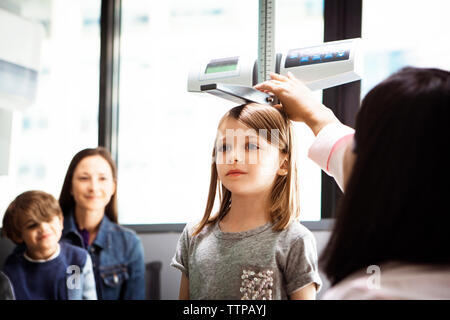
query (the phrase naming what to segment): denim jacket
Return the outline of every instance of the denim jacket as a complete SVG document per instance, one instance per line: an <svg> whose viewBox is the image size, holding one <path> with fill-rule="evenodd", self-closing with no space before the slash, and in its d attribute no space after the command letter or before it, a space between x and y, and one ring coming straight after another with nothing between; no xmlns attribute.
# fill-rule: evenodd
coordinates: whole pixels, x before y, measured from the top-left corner
<svg viewBox="0 0 450 320"><path fill-rule="evenodd" d="M145 299L145 269L143 247L140 240L134 231L123 227L113 222L105 215L101 221L98 233L93 243L87 247L85 247L82 237L78 231L73 213L64 216L64 226L62 240L71 244L85 248L89 253L92 260L96 284L98 299L105 300L136 299L136 300Z"/></svg>

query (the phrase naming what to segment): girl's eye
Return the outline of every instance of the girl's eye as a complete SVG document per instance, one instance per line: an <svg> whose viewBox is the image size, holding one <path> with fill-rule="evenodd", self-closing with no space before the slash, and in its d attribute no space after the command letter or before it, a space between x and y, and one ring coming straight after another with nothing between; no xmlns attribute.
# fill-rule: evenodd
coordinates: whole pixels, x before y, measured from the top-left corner
<svg viewBox="0 0 450 320"><path fill-rule="evenodd" d="M88 177L82 176L83 177L79 177L78 179L83 181L88 180Z"/></svg>
<svg viewBox="0 0 450 320"><path fill-rule="evenodd" d="M229 145L223 144L225 145L219 146L218 151L221 152L226 152L231 150L231 147Z"/></svg>
<svg viewBox="0 0 450 320"><path fill-rule="evenodd" d="M252 143L248 143L246 146L246 149L249 150L258 150L259 148L260 147L256 144Z"/></svg>

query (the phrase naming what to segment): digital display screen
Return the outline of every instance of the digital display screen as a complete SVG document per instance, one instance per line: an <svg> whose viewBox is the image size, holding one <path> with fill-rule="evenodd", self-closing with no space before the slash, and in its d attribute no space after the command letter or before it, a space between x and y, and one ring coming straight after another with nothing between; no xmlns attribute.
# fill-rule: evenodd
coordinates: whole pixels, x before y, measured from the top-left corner
<svg viewBox="0 0 450 320"><path fill-rule="evenodd" d="M218 73L232 71L236 70L237 68L239 57L231 57L233 58L228 58L212 60L213 61L209 62L206 68L205 73L208 74Z"/></svg>
<svg viewBox="0 0 450 320"><path fill-rule="evenodd" d="M324 47L314 47L303 49L294 49L288 52L285 64L285 68L322 63L345 60L349 60L350 52L349 48L341 47L326 46Z"/></svg>

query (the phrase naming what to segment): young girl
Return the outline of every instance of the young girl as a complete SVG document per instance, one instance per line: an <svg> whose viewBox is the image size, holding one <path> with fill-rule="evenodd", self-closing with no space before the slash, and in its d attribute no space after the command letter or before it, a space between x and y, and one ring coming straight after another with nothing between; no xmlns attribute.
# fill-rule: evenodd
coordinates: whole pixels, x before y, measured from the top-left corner
<svg viewBox="0 0 450 320"><path fill-rule="evenodd" d="M299 213L296 165L292 157L293 149L293 137L291 125L285 114L273 107L254 104L248 104L232 108L220 121L213 156L209 194L205 213L200 223L196 225L188 224L182 233L171 265L182 271L179 299L314 299L322 283L318 274L316 245L314 237L310 231L300 224L297 218ZM219 189L220 208L216 215L211 216L217 189Z"/></svg>

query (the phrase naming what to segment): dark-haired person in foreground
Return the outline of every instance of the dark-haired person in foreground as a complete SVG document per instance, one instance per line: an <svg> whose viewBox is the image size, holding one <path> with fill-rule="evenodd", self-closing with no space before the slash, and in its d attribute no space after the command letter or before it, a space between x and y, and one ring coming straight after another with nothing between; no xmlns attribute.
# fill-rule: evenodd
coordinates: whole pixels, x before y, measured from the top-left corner
<svg viewBox="0 0 450 320"><path fill-rule="evenodd" d="M272 79L256 86L260 90L276 94L291 119L295 121L304 121L313 131L317 137L309 151L309 156L334 178L345 193L337 212L335 224L329 241L320 259L321 267L330 280L333 287L325 294L324 299L450 299L450 214L447 204L450 191L450 172L445 166L450 160L447 150L450 139L448 124L450 117L450 72L438 69L424 69L407 67L392 75L372 89L363 100L357 116L355 130L345 126L337 120L332 111L316 100L309 89L293 76L272 75Z"/></svg>

